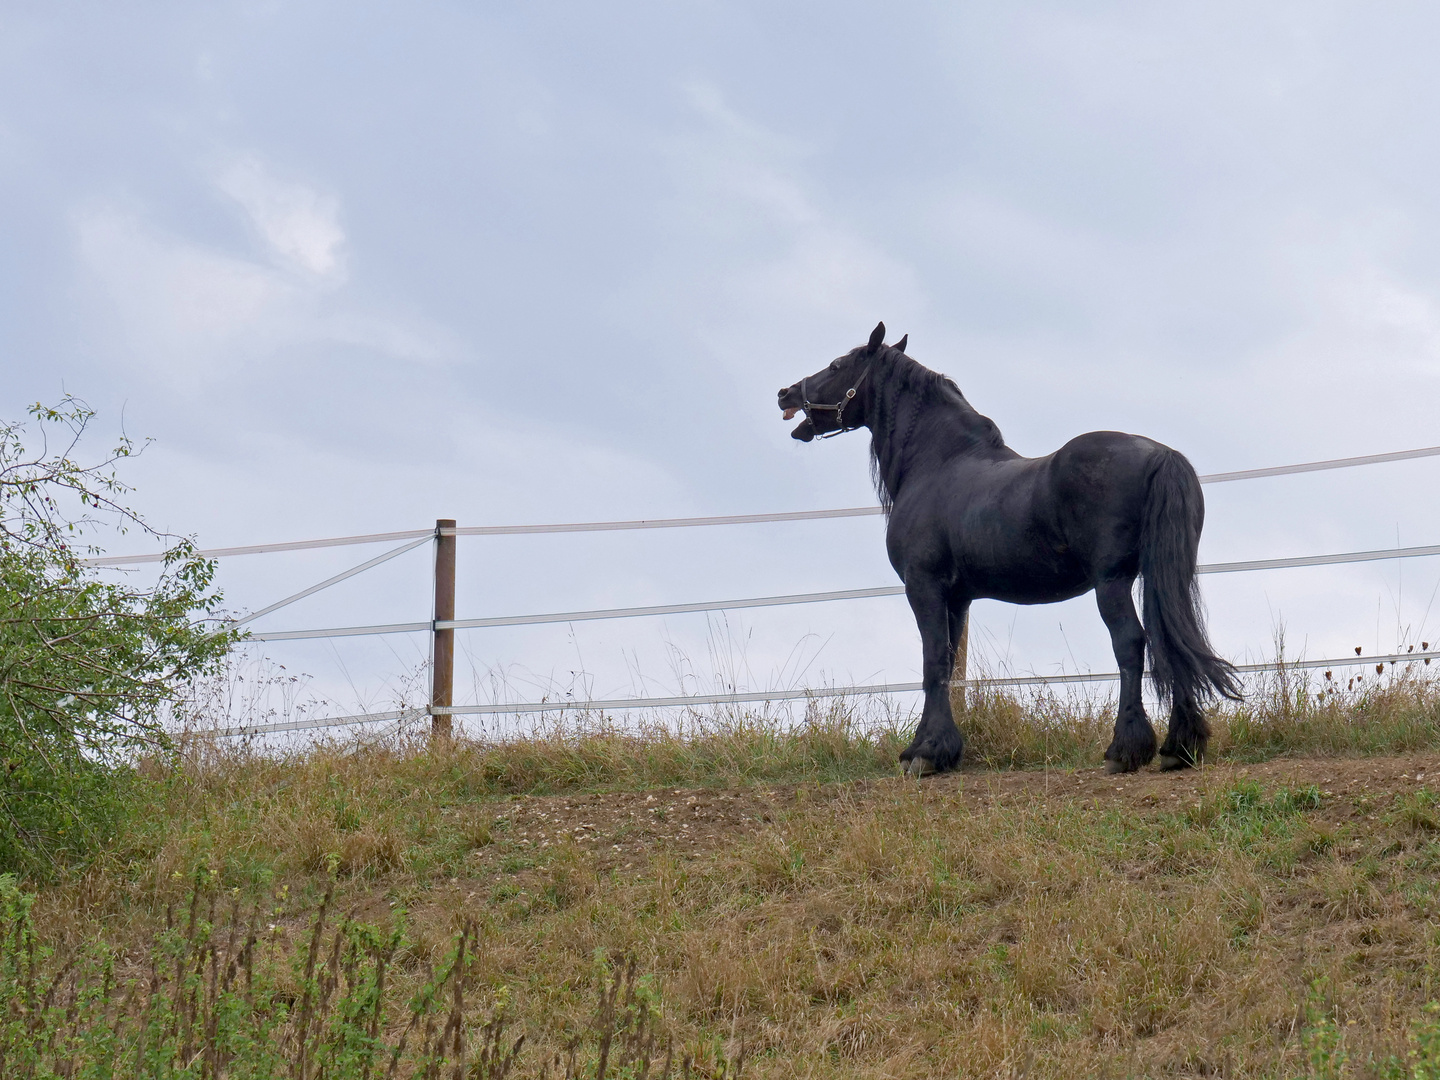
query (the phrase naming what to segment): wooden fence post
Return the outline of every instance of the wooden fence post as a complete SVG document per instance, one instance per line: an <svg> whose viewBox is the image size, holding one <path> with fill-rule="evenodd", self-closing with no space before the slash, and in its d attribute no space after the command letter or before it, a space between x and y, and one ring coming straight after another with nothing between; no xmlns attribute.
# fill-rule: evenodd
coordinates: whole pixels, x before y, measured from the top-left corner
<svg viewBox="0 0 1440 1080"><path fill-rule="evenodd" d="M456 536L443 534L442 530L455 528L456 520L441 519L436 522L433 617L436 623L455 619L455 590ZM431 710L453 705L454 629L433 627ZM452 736L452 717L449 713L432 711L432 741L449 740Z"/></svg>
<svg viewBox="0 0 1440 1080"><path fill-rule="evenodd" d="M966 677L968 656L969 613L968 609L961 628L960 638L956 649L951 680L951 696L952 708L956 705L957 693L959 696L959 703L963 708L964 700L964 684Z"/></svg>

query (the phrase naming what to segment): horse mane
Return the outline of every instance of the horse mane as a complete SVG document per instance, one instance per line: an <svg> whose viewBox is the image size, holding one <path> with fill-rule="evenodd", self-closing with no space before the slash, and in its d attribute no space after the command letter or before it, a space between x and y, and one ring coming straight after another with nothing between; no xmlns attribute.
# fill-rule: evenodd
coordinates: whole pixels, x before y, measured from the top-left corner
<svg viewBox="0 0 1440 1080"><path fill-rule="evenodd" d="M889 347L873 362L872 377L878 376L872 390L868 421L872 434L870 446L870 473L883 511L888 517L893 505L894 494L914 465L932 459L943 459L970 447L1004 448L1004 439L996 423L976 411L950 377L927 368L894 347ZM931 431L924 446L912 448L909 442L922 413L943 415L942 433ZM905 401L911 404L908 420L900 427L901 407Z"/></svg>

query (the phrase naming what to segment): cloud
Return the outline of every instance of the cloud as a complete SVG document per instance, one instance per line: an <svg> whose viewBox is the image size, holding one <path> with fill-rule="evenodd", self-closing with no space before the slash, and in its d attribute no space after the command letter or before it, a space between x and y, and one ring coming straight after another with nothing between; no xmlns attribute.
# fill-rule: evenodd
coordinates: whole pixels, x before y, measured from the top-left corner
<svg viewBox="0 0 1440 1080"><path fill-rule="evenodd" d="M797 227L816 223L820 216L803 182L794 174L805 147L746 119L730 107L720 89L709 82L692 81L683 87L684 97L705 126L699 133L684 140L681 152L688 181L713 195L735 199L779 225Z"/></svg>
<svg viewBox="0 0 1440 1080"><path fill-rule="evenodd" d="M75 227L83 263L99 283L132 347L130 354L168 375L198 374L197 362L212 357L240 339L274 338L287 332L290 314L302 300L302 290L275 270L152 230L138 216L110 205L89 206L77 215Z"/></svg>
<svg viewBox="0 0 1440 1080"><path fill-rule="evenodd" d="M912 268L843 229L830 225L807 230L795 238L790 249L782 258L751 270L738 285L743 301L758 311L768 307L780 312L808 311L818 313L858 333L860 322L888 312L892 322L902 313L914 313L923 303L920 283Z"/></svg>
<svg viewBox="0 0 1440 1080"><path fill-rule="evenodd" d="M1403 373L1434 376L1440 373L1440 310L1433 295L1403 280L1394 270L1376 265L1362 266L1331 285L1330 325L1321 327L1332 341L1347 347L1345 360L1368 364L1383 356L1396 375Z"/></svg>
<svg viewBox="0 0 1440 1080"><path fill-rule="evenodd" d="M119 361L163 377L175 389L193 392L222 371L283 360L289 365L319 345L340 345L398 361L432 365L453 359L460 350L453 333L414 313L396 313L387 303L350 294L339 200L306 185L280 181L253 155L234 159L215 179L216 190L240 205L265 246L265 258L251 258L168 230L139 209L101 201L89 201L72 215L81 263L120 331Z"/></svg>
<svg viewBox="0 0 1440 1080"><path fill-rule="evenodd" d="M630 284L627 307L648 307L678 335L691 338L706 356L757 378L773 362L753 349L757 333L774 344L794 335L797 344L814 341L817 326L863 337L878 316L904 322L926 306L925 292L913 267L868 235L852 215L826 200L827 183L814 167L822 159L812 145L740 113L713 83L692 80L679 88L689 109L686 126L663 144L673 195L661 210L668 239L662 273L652 273Z"/></svg>
<svg viewBox="0 0 1440 1080"><path fill-rule="evenodd" d="M217 176L217 186L245 210L255 228L281 263L322 277L343 278L342 248L346 237L339 223L339 201L333 196L322 193L307 185L278 179L253 155L231 161Z"/></svg>

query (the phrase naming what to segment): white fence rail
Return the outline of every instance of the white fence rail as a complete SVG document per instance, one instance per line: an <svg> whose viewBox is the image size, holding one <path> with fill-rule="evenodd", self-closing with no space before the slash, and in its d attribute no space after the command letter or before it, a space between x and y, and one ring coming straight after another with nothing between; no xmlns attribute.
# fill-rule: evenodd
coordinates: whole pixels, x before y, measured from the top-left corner
<svg viewBox="0 0 1440 1080"><path fill-rule="evenodd" d="M824 510L584 523L456 527L447 521L434 528L201 550L202 557L215 558L402 541L397 547L237 620L235 625L247 624L427 543L453 543L450 537L555 534L809 521L880 515L879 506ZM919 682L737 693L605 700L453 705L436 690L427 708L320 718L219 730L218 735L261 734L414 719L428 715L447 719L452 715L509 715L567 710L614 711L916 692ZM493 628L744 609L903 595L903 586L880 587L690 603L462 619L448 619L303 630L251 632L248 640L267 642L425 632L439 637L463 629ZM1440 545L1205 564L1197 569L1208 574L1309 567L1440 555ZM1402 451L1203 475L1199 481L1210 484L1347 468L1437 456L1440 446ZM1440 651L1299 662L1285 666L1306 669L1420 661L1428 664ZM1117 681L1118 672L976 680L975 684L1019 686ZM163 553L87 558L88 566L114 567L161 562ZM1261 672L1275 665L1240 665L1240 672ZM453 573L449 582L453 609Z"/></svg>

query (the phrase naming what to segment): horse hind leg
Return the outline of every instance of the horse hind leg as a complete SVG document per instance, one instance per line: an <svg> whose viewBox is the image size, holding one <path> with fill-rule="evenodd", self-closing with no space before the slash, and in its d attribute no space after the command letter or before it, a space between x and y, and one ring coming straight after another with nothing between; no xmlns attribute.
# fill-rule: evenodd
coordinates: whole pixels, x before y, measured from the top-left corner
<svg viewBox="0 0 1440 1080"><path fill-rule="evenodd" d="M1155 757L1157 741L1154 730L1144 710L1142 692L1145 633L1135 610L1131 592L1132 578L1102 582L1096 589L1097 604L1112 638L1112 645L1121 675L1121 685L1113 738L1104 755L1108 772L1132 772L1147 764Z"/></svg>
<svg viewBox="0 0 1440 1080"><path fill-rule="evenodd" d="M1211 732L1203 711L1193 696L1189 694L1182 695L1177 694L1173 704L1167 737L1159 752L1160 767L1167 771L1193 767L1203 760Z"/></svg>

